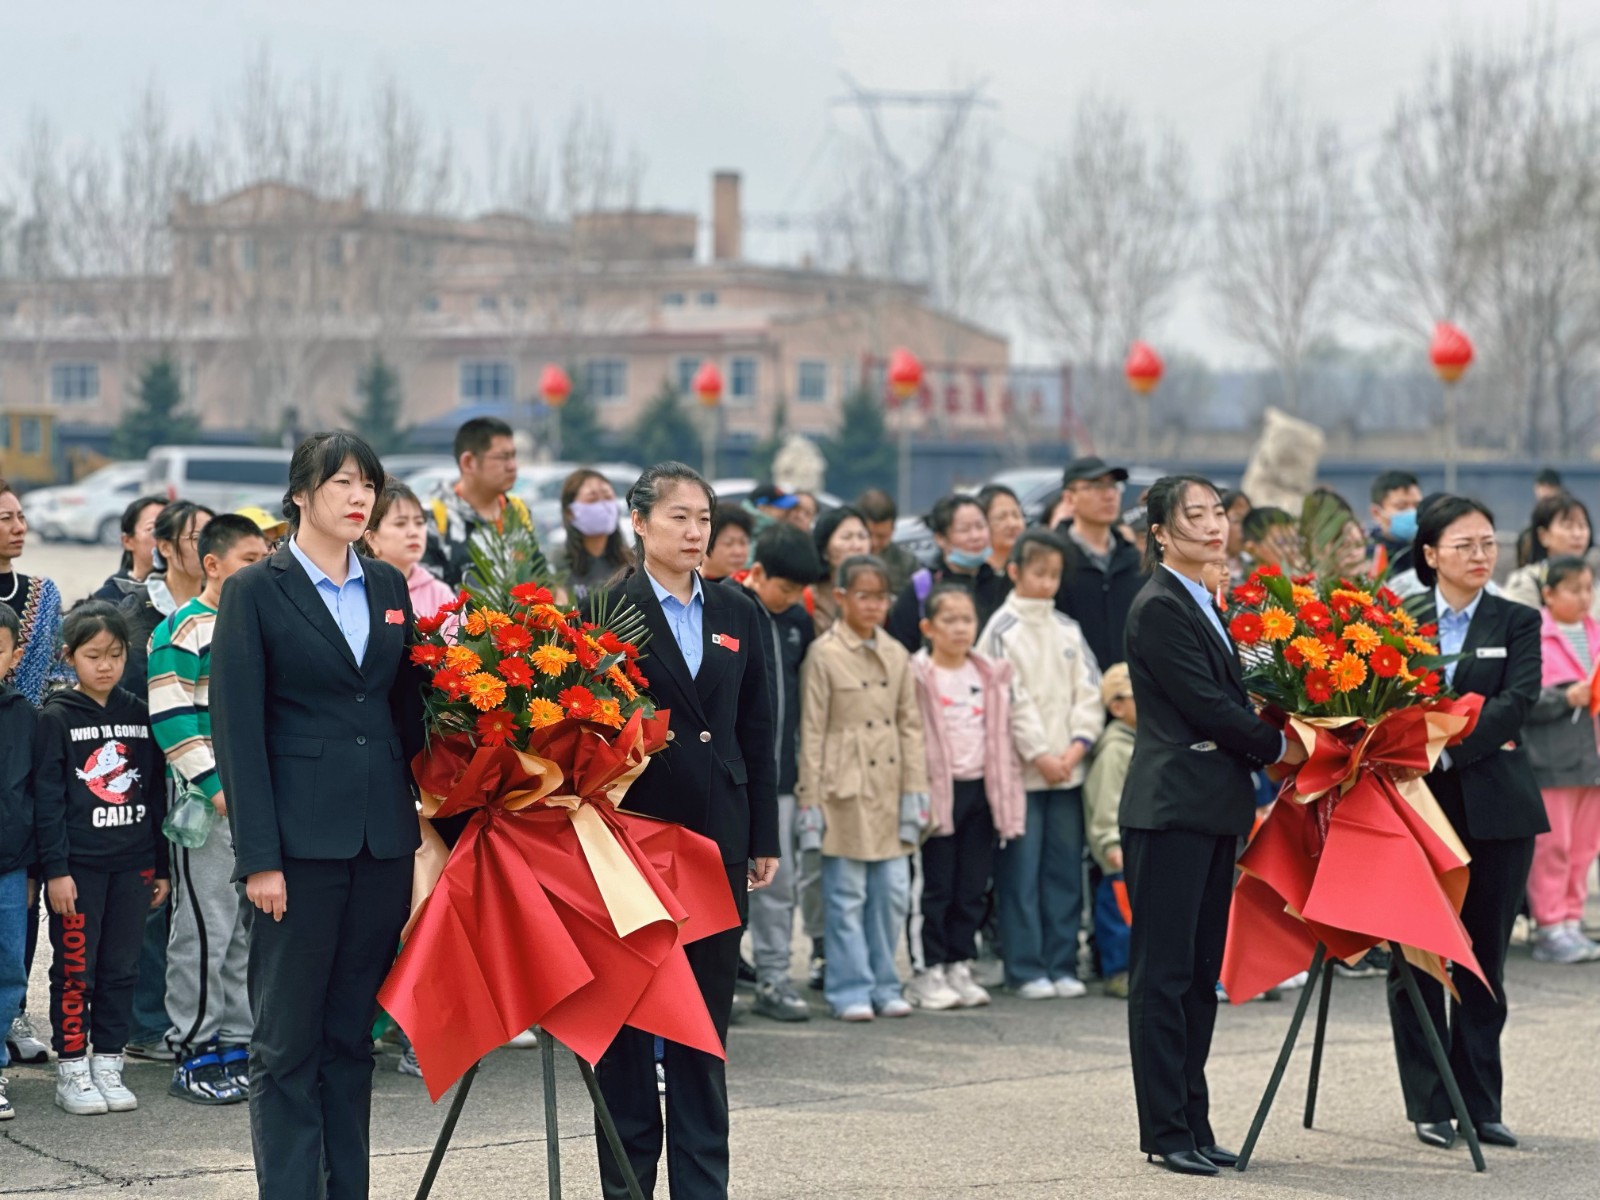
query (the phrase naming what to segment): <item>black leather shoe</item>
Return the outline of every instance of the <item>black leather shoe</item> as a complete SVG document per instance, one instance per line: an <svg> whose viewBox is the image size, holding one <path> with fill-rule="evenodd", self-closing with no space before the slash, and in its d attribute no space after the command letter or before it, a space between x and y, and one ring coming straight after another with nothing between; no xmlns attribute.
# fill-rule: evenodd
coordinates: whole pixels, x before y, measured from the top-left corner
<svg viewBox="0 0 1600 1200"><path fill-rule="evenodd" d="M1417 1122L1414 1127L1418 1138L1423 1144L1436 1148L1451 1149L1456 1141L1456 1131L1450 1122L1431 1123Z"/></svg>
<svg viewBox="0 0 1600 1200"><path fill-rule="evenodd" d="M1229 1168L1237 1166L1239 1159L1238 1154L1215 1145L1201 1148L1199 1152L1207 1159L1220 1168Z"/></svg>
<svg viewBox="0 0 1600 1200"><path fill-rule="evenodd" d="M1147 1153L1147 1161L1155 1162L1159 1157L1160 1162L1167 1170L1177 1173L1191 1175L1216 1176L1220 1173L1218 1166L1200 1152L1184 1150L1157 1156Z"/></svg>
<svg viewBox="0 0 1600 1200"><path fill-rule="evenodd" d="M1518 1140L1505 1124L1498 1122L1475 1123L1475 1129L1480 1143L1500 1147L1515 1148L1519 1145Z"/></svg>

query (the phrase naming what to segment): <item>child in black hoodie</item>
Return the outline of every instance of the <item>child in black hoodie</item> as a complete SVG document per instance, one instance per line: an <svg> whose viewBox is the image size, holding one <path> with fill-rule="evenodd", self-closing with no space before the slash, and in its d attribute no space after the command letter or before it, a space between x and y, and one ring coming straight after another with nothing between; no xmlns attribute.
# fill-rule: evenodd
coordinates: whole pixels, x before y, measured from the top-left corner
<svg viewBox="0 0 1600 1200"><path fill-rule="evenodd" d="M38 855L51 912L49 926L54 958L50 974L53 1041L58 1060L56 1105L77 1116L136 1109L137 1099L122 1081L123 1049L128 1033L146 910L164 903L168 889L168 858L161 826L165 814L164 755L150 734L147 702L120 687L130 634L124 614L105 602L88 602L69 612L62 625L65 658L79 681L75 688L51 694L40 709L34 777Z"/></svg>
<svg viewBox="0 0 1600 1200"><path fill-rule="evenodd" d="M0 1025L9 1026L11 1017L19 1010L27 990L25 947L30 909L28 871L36 859L32 794L28 781L33 767L33 748L37 717L32 705L15 689L0 683ZM8 674L20 651L20 619L8 605L0 604L0 680ZM6 1036L0 1033L0 1121L14 1117L3 1072L10 1062Z"/></svg>

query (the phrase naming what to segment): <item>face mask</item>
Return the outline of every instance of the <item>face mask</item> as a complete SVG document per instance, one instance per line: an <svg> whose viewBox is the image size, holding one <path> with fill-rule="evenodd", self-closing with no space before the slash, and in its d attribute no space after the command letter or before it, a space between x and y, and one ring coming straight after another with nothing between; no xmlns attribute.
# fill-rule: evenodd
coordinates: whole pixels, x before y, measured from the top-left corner
<svg viewBox="0 0 1600 1200"><path fill-rule="evenodd" d="M573 502L570 506L572 526L583 536L597 536L608 535L618 528L619 518L616 504L612 499L592 502Z"/></svg>
<svg viewBox="0 0 1600 1200"><path fill-rule="evenodd" d="M959 570L970 571L975 570L987 561L991 550L987 547L979 551L966 551L951 547L945 554L946 563Z"/></svg>
<svg viewBox="0 0 1600 1200"><path fill-rule="evenodd" d="M1390 536L1395 540L1407 542L1414 540L1418 526L1417 510L1413 509L1395 513L1390 519Z"/></svg>

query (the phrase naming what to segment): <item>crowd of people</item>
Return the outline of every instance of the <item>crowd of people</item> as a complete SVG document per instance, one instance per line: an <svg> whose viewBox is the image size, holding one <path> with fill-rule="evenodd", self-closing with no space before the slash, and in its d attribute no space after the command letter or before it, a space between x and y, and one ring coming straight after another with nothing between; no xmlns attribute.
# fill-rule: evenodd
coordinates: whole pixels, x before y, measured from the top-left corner
<svg viewBox="0 0 1600 1200"><path fill-rule="evenodd" d="M1084 997L1091 982L1157 1020L1151 987L1199 988L1215 1004L1215 963L1159 978L1153 874L1180 875L1156 831L1197 828L1155 794L1141 720L1172 723L1162 662L1129 651L1129 621L1153 576L1174 575L1173 595L1211 596L1261 564L1304 569L1298 514L1217 492L1219 555L1183 576L1186 495L1127 497L1127 471L1087 456L1065 465L1062 492L1033 514L1003 485L942 497L925 517L936 551L925 563L895 542L895 501L878 488L839 508L768 483L732 504L679 464L651 467L625 500L599 471L576 470L560 490L565 541L549 558L559 599L578 606L616 589L652 619L652 683L685 725L672 781L649 771L635 801L674 819L725 790L754 815L697 829L724 844L734 894L748 905L749 959L734 939L691 950L697 975L750 988L749 1013L783 1022L813 1019L812 989L830 1017L857 1023L990 1003L995 987L1039 1003ZM362 1119L371 997L400 927L410 834L383 825L365 762L324 753L313 663L323 659L356 702L402 694L410 677L377 663L377 648L400 636L369 619L368 594L398 589L373 611L433 616L470 572L472 534L515 508L516 443L504 423L479 417L457 433L458 484L424 503L346 434L301 449L283 512L216 513L187 501L141 496L123 513L121 564L99 590L69 607L51 581L19 571L28 533L17 494L0 481L0 1010L8 1029L0 1063L57 1061L56 1104L84 1116L135 1108L124 1056L171 1062L170 1095L200 1105L258 1104L287 1158L336 1125L330 1106L307 1099L320 1084ZM1431 599L1444 653L1468 653L1453 681L1485 692L1494 745L1460 747L1431 781L1475 857L1465 919L1497 987L1512 920L1526 908L1538 961L1571 966L1600 959L1582 924L1588 869L1600 853L1600 765L1591 682L1600 659L1600 599L1589 510L1545 472L1510 576L1497 584L1498 537L1489 511L1454 496L1424 496L1414 475L1392 470L1375 478L1364 515L1335 494L1341 569L1383 571L1397 593ZM726 1089L719 1071L643 1037L613 1050L599 1072L639 1173L652 1175L661 1117L635 1095L650 1070L669 1082L668 1135L726 1187ZM1500 1130L1498 1044L1505 999L1468 981L1448 1018L1441 993L1429 1002L1484 1127ZM1407 998L1390 982L1408 1116L1438 1145L1448 1125ZM41 923L51 939L49 1047L24 1006ZM1204 901L1224 900L1241 831L1230 817L1213 830ZM372 723L336 718L409 758L413 740L402 695ZM1150 1152L1226 1160L1205 1129L1173 1140L1151 1110ZM177 845L162 832L169 811L206 805L217 815L201 845ZM1272 803L1270 734L1238 761L1254 805ZM334 779L360 779L361 801L341 825L307 799ZM275 644L302 615L330 642L300 649L298 673ZM705 648L712 633L739 658L738 705L712 687L731 668ZM1516 821L1481 795L1525 783L1534 800ZM310 983L355 997L337 1020L306 992ZM334 943L364 946L360 973L333 965ZM265 1016L248 976L294 1001ZM790 972L797 914L810 956L803 979ZM394 770L386 810L410 811L409 789ZM1345 974L1391 974L1377 950ZM307 805L298 835L283 833L289 803ZM1238 658L1210 608L1230 671ZM770 828L755 794L777 797ZM0 1076L0 1120L14 1116Z"/></svg>

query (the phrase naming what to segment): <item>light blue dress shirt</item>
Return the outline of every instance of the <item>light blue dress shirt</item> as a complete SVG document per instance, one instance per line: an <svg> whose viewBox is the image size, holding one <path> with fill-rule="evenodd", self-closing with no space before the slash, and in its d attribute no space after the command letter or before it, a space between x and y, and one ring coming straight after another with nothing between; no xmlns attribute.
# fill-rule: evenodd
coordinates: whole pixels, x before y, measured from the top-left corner
<svg viewBox="0 0 1600 1200"><path fill-rule="evenodd" d="M343 586L337 585L303 553L294 539L289 544L291 552L304 569L347 642L356 662L361 664L369 641L371 620L361 560L353 548L349 549L347 577Z"/></svg>
<svg viewBox="0 0 1600 1200"><path fill-rule="evenodd" d="M1226 648L1231 654L1236 648L1223 627L1213 596L1207 592L1203 585L1164 565L1167 570L1180 582L1206 615Z"/></svg>
<svg viewBox="0 0 1600 1200"><path fill-rule="evenodd" d="M704 599L701 579L697 572L692 576L693 590L690 602L686 605L664 588L647 570L646 575L662 609L672 633L692 677L697 677L704 656L703 623Z"/></svg>
<svg viewBox="0 0 1600 1200"><path fill-rule="evenodd" d="M1470 625L1481 602L1484 593L1480 591L1464 609L1458 612L1449 607L1441 592L1435 588L1435 608L1439 633L1439 643L1440 653L1445 656L1458 655L1462 651ZM1452 662L1443 669L1446 681L1452 685L1458 663Z"/></svg>

